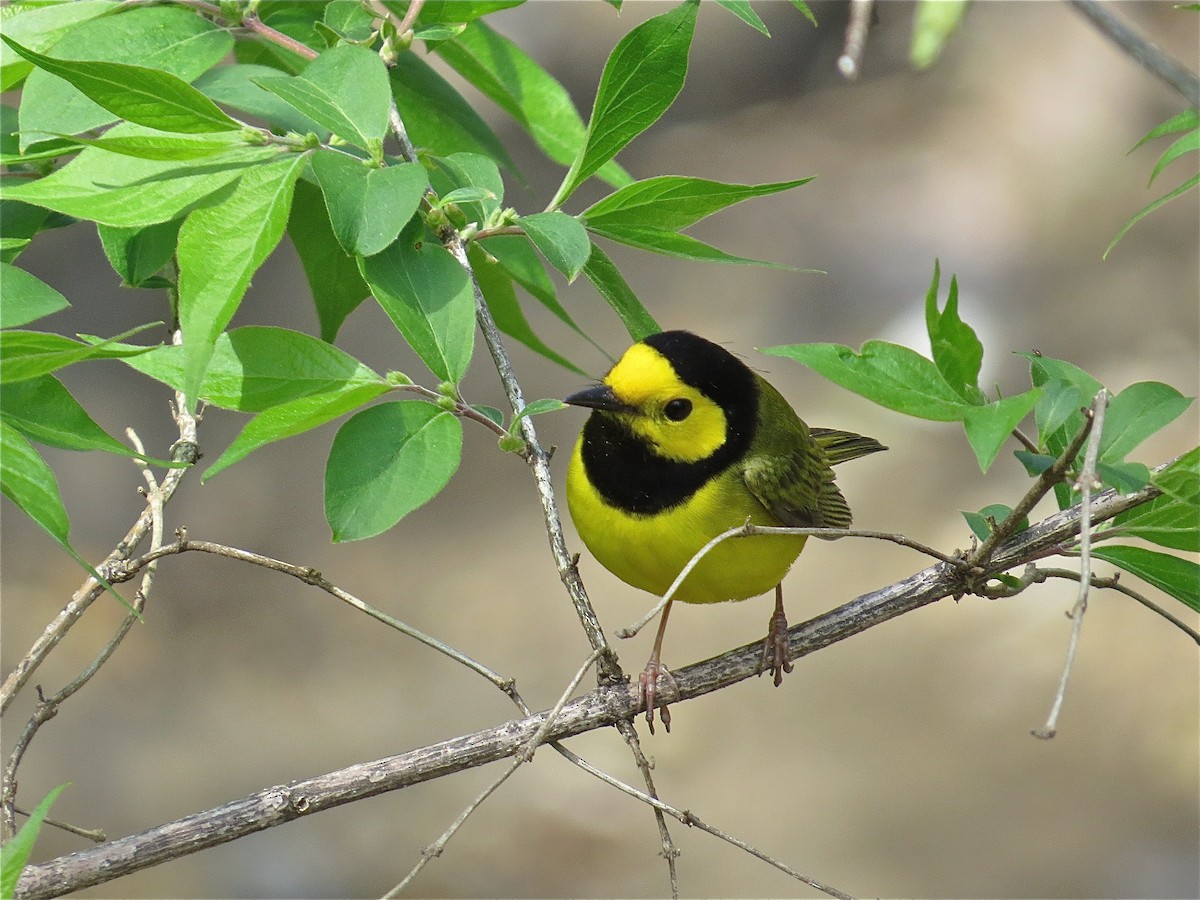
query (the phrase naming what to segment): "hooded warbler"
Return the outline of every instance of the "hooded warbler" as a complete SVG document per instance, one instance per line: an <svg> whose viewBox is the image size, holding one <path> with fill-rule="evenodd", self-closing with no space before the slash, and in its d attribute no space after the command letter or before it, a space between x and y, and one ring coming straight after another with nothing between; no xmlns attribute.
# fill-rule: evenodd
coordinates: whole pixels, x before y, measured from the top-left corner
<svg viewBox="0 0 1200 900"><path fill-rule="evenodd" d="M602 565L630 585L662 597L692 557L713 538L748 521L756 525L847 528L851 523L851 510L834 481L833 465L887 448L873 439L844 431L808 427L776 389L726 349L687 331L667 331L650 336L630 347L599 384L565 397L565 403L592 409L573 451L567 475L567 504L584 544ZM781 581L805 545L806 536L756 535L720 543L698 563L663 610L650 659L638 682L652 731L657 678L671 673L659 663L666 624L673 600L700 603L747 599L775 589L776 603L764 644L763 669L770 667L777 687L790 670ZM661 717L669 731L670 717L664 702Z"/></svg>

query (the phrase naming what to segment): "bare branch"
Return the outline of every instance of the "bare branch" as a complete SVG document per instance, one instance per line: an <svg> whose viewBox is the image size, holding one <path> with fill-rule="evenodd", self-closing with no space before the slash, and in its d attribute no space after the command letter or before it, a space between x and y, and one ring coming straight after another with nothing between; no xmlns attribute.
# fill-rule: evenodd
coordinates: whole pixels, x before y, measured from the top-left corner
<svg viewBox="0 0 1200 900"><path fill-rule="evenodd" d="M16 895L20 897L50 897L94 885L311 814L519 754L547 720L547 713L539 713L437 744L264 790L228 804L25 869ZM789 630L789 659L806 655L962 590L962 574L955 566L940 562L901 581L865 595ZM642 711L636 691L627 684L606 684L565 705L545 737L547 741L557 741L629 719ZM1001 544L986 565L984 574L990 577L1034 559L1074 538L1080 530L1081 509L1073 506L1048 518ZM715 691L757 675L761 659L760 640L674 672L679 692L677 703ZM1092 498L1091 520L1094 525L1156 498L1162 493L1151 484L1123 496L1109 489Z"/></svg>
<svg viewBox="0 0 1200 900"><path fill-rule="evenodd" d="M602 653L600 649L594 649L563 692L558 702L545 716L543 723L526 744L520 753L516 754L510 766L475 798L436 841L422 852L422 858L399 884L382 896L386 899L399 896L430 860L440 856L448 842L476 809L524 764L532 760L535 750L546 740L546 736L572 694L586 673Z"/></svg>
<svg viewBox="0 0 1200 900"><path fill-rule="evenodd" d="M1128 56L1183 97L1192 108L1200 107L1200 79L1179 62L1166 54L1160 48L1137 33L1112 13L1110 4L1102 4L1093 0L1070 0L1071 5Z"/></svg>

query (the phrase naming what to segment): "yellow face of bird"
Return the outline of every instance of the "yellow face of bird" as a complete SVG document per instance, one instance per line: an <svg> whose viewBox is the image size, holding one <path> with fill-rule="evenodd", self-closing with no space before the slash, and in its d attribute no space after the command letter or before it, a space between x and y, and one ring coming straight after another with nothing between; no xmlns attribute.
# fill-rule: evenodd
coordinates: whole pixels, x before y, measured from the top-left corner
<svg viewBox="0 0 1200 900"><path fill-rule="evenodd" d="M726 442L728 421L722 408L696 388L683 382L669 361L657 350L642 342L631 346L603 380L615 396L628 410L607 413L621 418L634 434L643 440L657 456L673 461L694 462L709 457Z"/></svg>

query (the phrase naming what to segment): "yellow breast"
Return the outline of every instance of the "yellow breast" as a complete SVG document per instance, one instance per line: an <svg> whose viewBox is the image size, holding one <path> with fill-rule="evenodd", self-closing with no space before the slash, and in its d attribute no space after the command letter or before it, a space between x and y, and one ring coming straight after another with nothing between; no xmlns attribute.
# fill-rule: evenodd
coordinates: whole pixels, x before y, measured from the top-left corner
<svg viewBox="0 0 1200 900"><path fill-rule="evenodd" d="M661 597L695 553L720 533L749 521L761 525L781 524L758 502L732 470L708 482L682 504L655 515L634 516L606 503L585 476L580 441L576 444L568 470L567 497L571 515L587 548L605 568L627 583ZM806 538L794 536L758 536L728 540L709 552L688 577L675 597L686 602L701 603L745 599L767 592L780 582L802 549Z"/></svg>

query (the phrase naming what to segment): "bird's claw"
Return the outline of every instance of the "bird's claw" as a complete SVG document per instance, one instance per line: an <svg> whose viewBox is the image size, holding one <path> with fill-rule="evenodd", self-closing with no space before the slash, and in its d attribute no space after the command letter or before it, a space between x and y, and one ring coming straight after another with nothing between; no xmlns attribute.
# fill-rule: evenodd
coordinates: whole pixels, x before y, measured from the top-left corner
<svg viewBox="0 0 1200 900"><path fill-rule="evenodd" d="M647 725L651 734L655 734L654 721L657 692L657 683L660 676L672 692L678 693L678 689L674 678L670 671L657 660L652 658L639 676L639 693L645 709ZM667 704L663 703L661 707L661 719L665 730L669 733L671 718Z"/></svg>
<svg viewBox="0 0 1200 900"><path fill-rule="evenodd" d="M788 649L787 620L781 606L772 615L769 624L768 634L764 641L762 659L759 671L759 676L765 671L770 671L773 676L773 683L777 687L782 684L784 674L793 672L793 667L787 656Z"/></svg>

